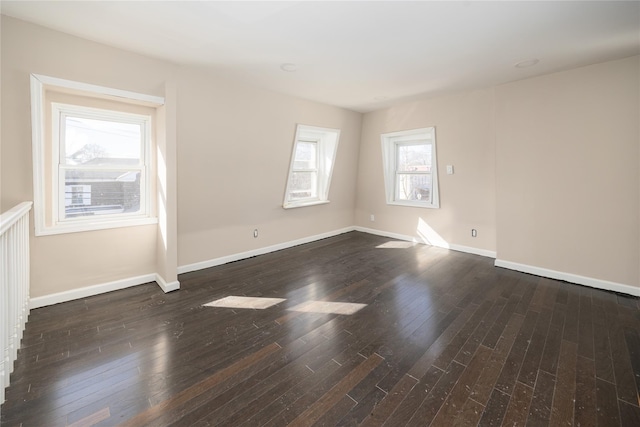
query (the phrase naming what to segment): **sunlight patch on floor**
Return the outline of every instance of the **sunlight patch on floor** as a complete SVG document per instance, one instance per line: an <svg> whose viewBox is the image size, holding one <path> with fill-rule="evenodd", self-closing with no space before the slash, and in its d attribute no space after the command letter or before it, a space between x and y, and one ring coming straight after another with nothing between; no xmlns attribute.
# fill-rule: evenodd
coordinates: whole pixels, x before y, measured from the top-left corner
<svg viewBox="0 0 640 427"><path fill-rule="evenodd" d="M287 309L288 310L293 311L317 313L350 315L355 313L366 306L367 304L350 303L340 302L314 301L309 301L304 303L303 303Z"/></svg>
<svg viewBox="0 0 640 427"><path fill-rule="evenodd" d="M377 246L375 247L378 248L408 248L414 246L415 244L414 242L404 241L391 241L384 243Z"/></svg>
<svg viewBox="0 0 640 427"><path fill-rule="evenodd" d="M285 299L279 298L248 297L241 296L228 296L203 305L209 307L235 308L258 309L265 309L285 301Z"/></svg>

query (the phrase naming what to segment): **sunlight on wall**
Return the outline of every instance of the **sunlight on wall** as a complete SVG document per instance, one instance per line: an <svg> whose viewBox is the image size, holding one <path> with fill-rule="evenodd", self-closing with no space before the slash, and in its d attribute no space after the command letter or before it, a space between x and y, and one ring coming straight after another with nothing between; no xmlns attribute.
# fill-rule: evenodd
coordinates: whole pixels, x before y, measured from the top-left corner
<svg viewBox="0 0 640 427"><path fill-rule="evenodd" d="M158 185L157 192L158 216L159 225L165 251L167 250L167 225L166 202L166 162L159 146L157 149L157 181Z"/></svg>
<svg viewBox="0 0 640 427"><path fill-rule="evenodd" d="M450 245L431 227L421 218L419 218L416 232L423 243L444 248L450 248Z"/></svg>

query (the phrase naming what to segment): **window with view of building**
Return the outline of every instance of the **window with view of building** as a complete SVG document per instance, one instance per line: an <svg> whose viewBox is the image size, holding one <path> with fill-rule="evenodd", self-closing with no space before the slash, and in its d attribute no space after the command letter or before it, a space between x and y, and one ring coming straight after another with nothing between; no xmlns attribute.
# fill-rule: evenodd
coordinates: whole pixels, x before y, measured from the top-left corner
<svg viewBox="0 0 640 427"><path fill-rule="evenodd" d="M164 99L48 77L32 75L32 113L34 153L34 195L36 235L52 234L157 223L151 205L153 157L152 122L155 106L160 105ZM68 92L69 88L79 92L84 96ZM119 100L113 101L114 94Z"/></svg>
<svg viewBox="0 0 640 427"><path fill-rule="evenodd" d="M439 208L435 134L435 128L427 128L389 133L381 135L385 181L385 189L388 204L434 208Z"/></svg>
<svg viewBox="0 0 640 427"><path fill-rule="evenodd" d="M52 107L55 123L60 128L54 134L54 147L57 146L59 155L58 176L58 196L60 200L58 214L58 221L77 220L89 217L107 215L137 215L146 213L145 197L147 176L146 151L150 122L150 117L118 112L54 103Z"/></svg>
<svg viewBox="0 0 640 427"><path fill-rule="evenodd" d="M329 129L303 125L298 125L297 128L285 195L284 207L289 208L305 206L323 203L328 203L328 194L330 182L340 131L335 129Z"/></svg>

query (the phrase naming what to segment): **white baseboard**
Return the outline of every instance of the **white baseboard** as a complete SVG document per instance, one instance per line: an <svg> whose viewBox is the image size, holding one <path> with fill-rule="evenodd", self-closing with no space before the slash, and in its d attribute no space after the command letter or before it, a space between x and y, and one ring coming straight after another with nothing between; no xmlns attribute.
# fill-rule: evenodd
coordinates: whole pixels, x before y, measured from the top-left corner
<svg viewBox="0 0 640 427"><path fill-rule="evenodd" d="M167 283L160 275L156 273L156 277L155 281L165 293L171 292L180 289L180 284L178 280Z"/></svg>
<svg viewBox="0 0 640 427"><path fill-rule="evenodd" d="M358 231L390 238L424 244L451 250L478 255L491 258L496 258L496 252L483 249L453 244L448 244L428 243L417 237L368 228L364 227L355 227L355 230Z"/></svg>
<svg viewBox="0 0 640 427"><path fill-rule="evenodd" d="M567 273L539 267L522 264L498 259L495 259L495 266L509 269L540 276L554 279L561 280L594 288L622 293L640 297L640 287L636 287L624 284Z"/></svg>
<svg viewBox="0 0 640 427"><path fill-rule="evenodd" d="M354 226L336 230L291 241L243 252L208 260L185 265L178 267L178 274L181 274L221 265L228 263L280 250L289 248L303 244L312 242L350 232L355 230Z"/></svg>
<svg viewBox="0 0 640 427"><path fill-rule="evenodd" d="M390 238L424 244L428 244L416 237L363 227L348 227L341 229L240 253L178 267L179 274L195 271L228 263L308 243L353 231L358 231ZM180 289L180 284L178 280L167 283L158 273L144 275L47 295L30 299L29 308L33 309L122 289L155 281L165 293ZM636 296L640 296L640 288L628 285L592 278L496 259L495 264L495 266L592 287ZM453 244L432 245L435 246L491 258L496 258L496 253L493 251Z"/></svg>
<svg viewBox="0 0 640 427"><path fill-rule="evenodd" d="M155 281L156 279L156 273L139 276L100 284L74 289L66 291L33 298L30 299L30 309L42 307L59 303L88 297L134 286Z"/></svg>
<svg viewBox="0 0 640 427"><path fill-rule="evenodd" d="M178 280L167 284L162 277L155 273L94 285L80 288L39 297L31 298L29 305L30 309L33 309L56 304L73 300L80 299L113 291L127 288L155 281L165 293L178 289L180 286Z"/></svg>

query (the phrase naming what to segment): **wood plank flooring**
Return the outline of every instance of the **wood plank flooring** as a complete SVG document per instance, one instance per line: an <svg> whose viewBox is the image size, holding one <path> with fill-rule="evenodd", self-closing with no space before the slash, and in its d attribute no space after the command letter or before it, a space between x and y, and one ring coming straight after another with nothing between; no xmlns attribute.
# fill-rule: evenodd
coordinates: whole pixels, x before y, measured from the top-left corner
<svg viewBox="0 0 640 427"><path fill-rule="evenodd" d="M493 267L493 259L353 232L309 244L180 276L181 291L165 294L153 283L32 311L2 410L2 426L357 426L472 426L511 425L640 426L640 307L638 299ZM287 310L307 301L362 303L367 305L353 315L311 313ZM203 307L206 303L232 295L286 299L267 309Z"/></svg>

